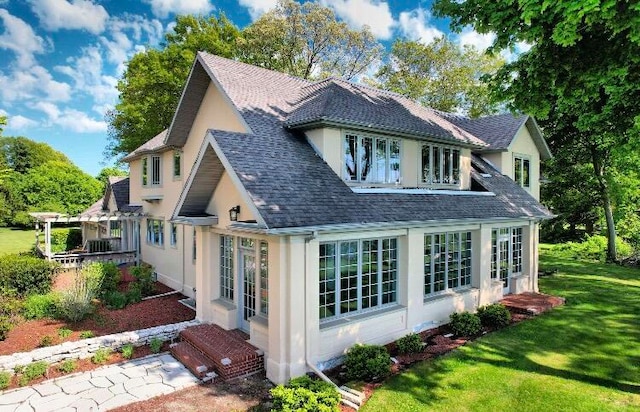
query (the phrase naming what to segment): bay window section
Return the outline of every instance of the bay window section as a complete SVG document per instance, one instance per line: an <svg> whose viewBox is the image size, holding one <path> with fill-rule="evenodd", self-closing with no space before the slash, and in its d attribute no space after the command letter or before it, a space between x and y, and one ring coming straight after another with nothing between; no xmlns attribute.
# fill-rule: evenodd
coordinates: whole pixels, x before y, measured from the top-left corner
<svg viewBox="0 0 640 412"><path fill-rule="evenodd" d="M383 184L396 183L400 182L400 141L396 139L368 136L362 136L354 134L346 134L344 142L344 180L353 182Z"/></svg>
<svg viewBox="0 0 640 412"><path fill-rule="evenodd" d="M472 257L471 232L450 232L448 233L426 234L424 238L424 297L428 296L471 286L471 261Z"/></svg>
<svg viewBox="0 0 640 412"><path fill-rule="evenodd" d="M460 150L458 149L429 144L422 145L421 164L421 183L429 185L458 185L460 182Z"/></svg>
<svg viewBox="0 0 640 412"><path fill-rule="evenodd" d="M349 314L358 313L396 303L397 299L398 266L397 259L397 238L384 238L380 239L354 240L337 242L320 243L319 249L319 314L320 320L329 320Z"/></svg>

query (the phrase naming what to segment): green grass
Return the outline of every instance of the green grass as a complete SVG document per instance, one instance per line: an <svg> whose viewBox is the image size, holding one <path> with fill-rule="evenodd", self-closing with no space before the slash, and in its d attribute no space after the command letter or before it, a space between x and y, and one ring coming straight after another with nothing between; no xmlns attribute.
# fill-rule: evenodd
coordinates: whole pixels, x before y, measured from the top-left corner
<svg viewBox="0 0 640 412"><path fill-rule="evenodd" d="M588 263L554 256L544 244L541 248L541 268L559 270L556 275L540 279L540 287L543 292L566 297L566 305L536 318L488 335L437 360L423 363L388 380L372 397L361 410L365 412L378 411L507 411L640 411L640 270L604 264Z"/></svg>
<svg viewBox="0 0 640 412"><path fill-rule="evenodd" d="M34 244L35 240L35 234L34 229L26 230L11 228L0 228L0 255L12 253L16 253L29 251Z"/></svg>

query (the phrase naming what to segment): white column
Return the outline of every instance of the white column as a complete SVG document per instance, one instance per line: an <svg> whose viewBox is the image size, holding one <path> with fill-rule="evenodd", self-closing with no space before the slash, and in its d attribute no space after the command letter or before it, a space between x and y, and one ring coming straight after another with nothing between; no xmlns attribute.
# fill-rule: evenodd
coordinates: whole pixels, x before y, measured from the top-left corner
<svg viewBox="0 0 640 412"><path fill-rule="evenodd" d="M406 328L410 330L414 328L420 329L425 317L424 310L424 235L422 229L409 229L407 235L400 238L400 252L404 259L399 259L400 267L399 303L407 306L407 317ZM404 267L403 261L407 263Z"/></svg>
<svg viewBox="0 0 640 412"><path fill-rule="evenodd" d="M493 289L491 275L492 229L489 225L483 224L478 231L472 232L472 254L473 258L472 269L472 286L479 289L479 306L493 302Z"/></svg>
<svg viewBox="0 0 640 412"><path fill-rule="evenodd" d="M47 221L45 225L45 253L47 257L51 257L51 222Z"/></svg>
<svg viewBox="0 0 640 412"><path fill-rule="evenodd" d="M196 245L197 249L196 254L196 302L196 318L200 320L205 320L205 310L207 309L209 302L207 299L209 295L208 293L209 289L207 285L209 281L211 262L211 254L209 253L211 245L210 235L208 226L193 226L196 233Z"/></svg>
<svg viewBox="0 0 640 412"><path fill-rule="evenodd" d="M289 377L287 367L287 336L288 332L287 323L287 310L286 299L289 276L287 269L288 247L287 237L276 237L269 241L269 260L268 264L269 276L269 299L270 303L268 316L269 322L268 350L266 362L266 373L269 380L276 383L286 383Z"/></svg>

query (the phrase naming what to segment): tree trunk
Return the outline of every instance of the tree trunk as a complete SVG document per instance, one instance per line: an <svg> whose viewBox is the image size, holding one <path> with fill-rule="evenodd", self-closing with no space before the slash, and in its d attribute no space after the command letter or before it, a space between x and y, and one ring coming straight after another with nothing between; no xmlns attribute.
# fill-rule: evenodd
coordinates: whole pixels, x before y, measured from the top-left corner
<svg viewBox="0 0 640 412"><path fill-rule="evenodd" d="M595 146L590 146L591 154L595 175L601 191L601 200L605 215L607 230L608 247L607 248L607 261L612 262L617 261L616 238L615 222L614 221L612 209L610 191L605 176L604 163L601 155Z"/></svg>

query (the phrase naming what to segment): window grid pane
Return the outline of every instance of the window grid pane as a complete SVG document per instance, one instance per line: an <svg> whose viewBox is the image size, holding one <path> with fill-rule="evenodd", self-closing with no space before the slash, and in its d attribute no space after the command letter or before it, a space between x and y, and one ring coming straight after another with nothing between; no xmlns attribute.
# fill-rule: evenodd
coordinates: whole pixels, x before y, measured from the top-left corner
<svg viewBox="0 0 640 412"><path fill-rule="evenodd" d="M361 293L362 309L373 307L378 305L378 270L379 264L378 241L375 240L362 241L362 261L361 265L362 277Z"/></svg>
<svg viewBox="0 0 640 412"><path fill-rule="evenodd" d="M220 293L222 298L233 301L234 297L234 282L233 259L234 248L233 245L233 237L222 235L220 237Z"/></svg>
<svg viewBox="0 0 640 412"><path fill-rule="evenodd" d="M431 158L431 146L427 145L422 145L422 182L428 184L432 183Z"/></svg>
<svg viewBox="0 0 640 412"><path fill-rule="evenodd" d="M246 252L241 254L244 261L240 263L243 265L243 319L248 320L256 314L256 285L255 280L256 262L255 256L251 253Z"/></svg>
<svg viewBox="0 0 640 412"><path fill-rule="evenodd" d="M522 162L523 166L522 167L522 183L523 187L528 188L530 187L530 163L528 159L523 159Z"/></svg>
<svg viewBox="0 0 640 412"><path fill-rule="evenodd" d="M460 286L467 286L471 284L471 269L472 259L471 252L472 254L471 245L471 232L463 232L461 235L461 275Z"/></svg>
<svg viewBox="0 0 640 412"><path fill-rule="evenodd" d="M177 177L181 176L181 155L180 151L174 151L173 164L173 177Z"/></svg>
<svg viewBox="0 0 640 412"><path fill-rule="evenodd" d="M382 239L382 304L387 304L396 302L397 296L396 297L397 285L397 240L394 238Z"/></svg>
<svg viewBox="0 0 640 412"><path fill-rule="evenodd" d="M142 185L145 186L148 184L148 161L146 157L142 159Z"/></svg>
<svg viewBox="0 0 640 412"><path fill-rule="evenodd" d="M396 183L400 182L401 177L400 168L400 140L390 140L389 143L390 147L389 168L389 177L386 183Z"/></svg>
<svg viewBox="0 0 640 412"><path fill-rule="evenodd" d="M320 244L319 253L319 298L320 319L322 319L336 315L336 247L335 243L325 243Z"/></svg>
<svg viewBox="0 0 640 412"><path fill-rule="evenodd" d="M264 315L268 315L268 246L267 242L260 242L260 313Z"/></svg>
<svg viewBox="0 0 640 412"><path fill-rule="evenodd" d="M433 279L432 275L433 271L432 265L433 261L432 256L433 247L432 249L433 235L428 234L424 238L425 245L424 252L424 295L432 294L432 283Z"/></svg>
<svg viewBox="0 0 640 412"><path fill-rule="evenodd" d="M445 234L435 234L433 242L433 292L439 292L445 290L446 264L446 245Z"/></svg>
<svg viewBox="0 0 640 412"><path fill-rule="evenodd" d="M379 183L395 183L400 181L400 140L380 137L359 136L352 134L346 134L344 142L344 166L343 175L345 180L356 182Z"/></svg>
<svg viewBox="0 0 640 412"><path fill-rule="evenodd" d="M351 242L344 242L340 244L340 313L343 314L359 310L358 303L358 241Z"/></svg>
<svg viewBox="0 0 640 412"><path fill-rule="evenodd" d="M424 235L424 296L435 293L471 285L471 232L452 232L450 233L428 234Z"/></svg>
<svg viewBox="0 0 640 412"><path fill-rule="evenodd" d="M522 237L522 228L514 228L512 231L512 273L522 273L522 258L523 254L522 245L523 238Z"/></svg>
<svg viewBox="0 0 640 412"><path fill-rule="evenodd" d="M159 246L163 246L164 242L164 221L157 219L147 218L147 243L152 245Z"/></svg>
<svg viewBox="0 0 640 412"><path fill-rule="evenodd" d="M358 137L354 135L345 135L345 168L344 175L346 180L357 181L358 177L357 170L356 158L357 158L356 154L358 149Z"/></svg>
<svg viewBox="0 0 640 412"><path fill-rule="evenodd" d="M447 261L447 266L448 288L451 289L457 288L459 285L459 277L460 275L459 270L460 248L460 238L459 233L448 233L447 236L448 240Z"/></svg>

